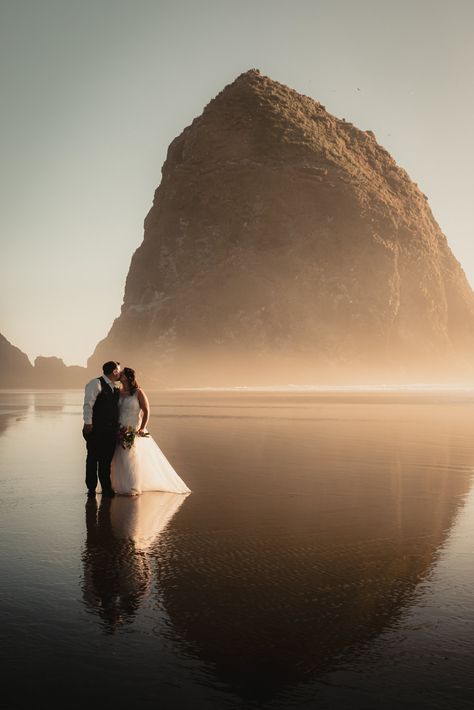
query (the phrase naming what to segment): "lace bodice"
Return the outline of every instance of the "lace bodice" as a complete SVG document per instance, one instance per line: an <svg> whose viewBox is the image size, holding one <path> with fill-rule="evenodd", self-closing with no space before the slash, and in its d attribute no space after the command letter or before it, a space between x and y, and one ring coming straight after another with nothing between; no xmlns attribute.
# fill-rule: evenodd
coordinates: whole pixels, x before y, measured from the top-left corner
<svg viewBox="0 0 474 710"><path fill-rule="evenodd" d="M142 413L137 395L136 393L130 396L121 396L119 402L119 424L122 426L132 426L138 429L140 425L142 417Z"/></svg>

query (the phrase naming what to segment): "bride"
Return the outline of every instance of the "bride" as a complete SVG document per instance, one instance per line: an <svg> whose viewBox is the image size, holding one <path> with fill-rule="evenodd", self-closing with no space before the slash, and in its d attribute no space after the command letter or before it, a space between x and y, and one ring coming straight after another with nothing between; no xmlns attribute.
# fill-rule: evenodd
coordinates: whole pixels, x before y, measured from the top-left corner
<svg viewBox="0 0 474 710"><path fill-rule="evenodd" d="M113 490L120 495L137 495L145 491L161 491L177 493L190 493L189 489L173 468L146 429L150 413L150 406L145 392L137 385L134 369L124 367L120 377L122 386L119 403L119 424L121 433L132 432L127 442L125 437L117 444L111 466L111 480Z"/></svg>

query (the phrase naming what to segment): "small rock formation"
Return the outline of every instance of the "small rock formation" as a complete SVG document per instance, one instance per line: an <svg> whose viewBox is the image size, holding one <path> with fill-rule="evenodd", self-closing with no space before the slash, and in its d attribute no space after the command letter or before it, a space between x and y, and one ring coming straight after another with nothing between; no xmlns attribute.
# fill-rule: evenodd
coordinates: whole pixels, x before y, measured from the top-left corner
<svg viewBox="0 0 474 710"><path fill-rule="evenodd" d="M34 369L26 354L18 348L10 343L1 333L0 336L0 388L10 388L27 387L32 385Z"/></svg>
<svg viewBox="0 0 474 710"><path fill-rule="evenodd" d="M18 348L10 343L4 336L0 334L0 388L7 389L18 388L22 389L35 388L83 388L88 380L88 374L86 368L78 366L66 366L62 360L56 357L46 357L40 356L36 358L33 367L27 355Z"/></svg>
<svg viewBox="0 0 474 710"><path fill-rule="evenodd" d="M87 382L86 368L78 366L66 366L62 359L55 357L48 357L40 356L35 359L34 378L36 386L52 388L83 388Z"/></svg>
<svg viewBox="0 0 474 710"><path fill-rule="evenodd" d="M95 373L112 356L137 369L147 381L159 385L202 385L295 382L440 381L471 376L474 347L474 295L422 193L371 133L330 115L321 104L250 69L227 86L170 145L152 207L146 218L143 244L134 253L127 279L122 310L105 339L99 343L87 366Z"/></svg>

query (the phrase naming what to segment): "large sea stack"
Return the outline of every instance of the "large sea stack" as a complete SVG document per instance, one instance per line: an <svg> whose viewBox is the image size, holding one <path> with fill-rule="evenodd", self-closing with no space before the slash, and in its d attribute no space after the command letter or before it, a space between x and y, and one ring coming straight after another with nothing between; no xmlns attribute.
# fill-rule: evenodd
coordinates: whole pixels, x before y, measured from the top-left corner
<svg viewBox="0 0 474 710"><path fill-rule="evenodd" d="M251 69L229 84L170 145L152 207L145 220L144 240L132 257L121 314L88 363L95 371L111 357L135 367L148 382L159 385L210 385L392 381L443 381L471 377L471 363L474 359L474 295L430 210L426 197L371 133L329 114L321 104Z"/></svg>

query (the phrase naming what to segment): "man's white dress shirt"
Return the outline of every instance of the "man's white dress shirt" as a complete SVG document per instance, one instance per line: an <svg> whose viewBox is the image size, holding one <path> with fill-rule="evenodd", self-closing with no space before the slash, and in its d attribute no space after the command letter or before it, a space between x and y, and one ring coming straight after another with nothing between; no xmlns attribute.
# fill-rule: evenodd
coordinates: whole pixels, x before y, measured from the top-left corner
<svg viewBox="0 0 474 710"><path fill-rule="evenodd" d="M86 385L85 389L83 409L83 417L85 425L92 425L92 413L95 402L102 388L100 380L101 379L95 378ZM105 375L102 375L103 378L114 392L115 388L114 383Z"/></svg>

